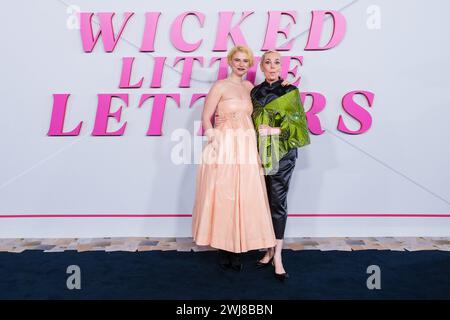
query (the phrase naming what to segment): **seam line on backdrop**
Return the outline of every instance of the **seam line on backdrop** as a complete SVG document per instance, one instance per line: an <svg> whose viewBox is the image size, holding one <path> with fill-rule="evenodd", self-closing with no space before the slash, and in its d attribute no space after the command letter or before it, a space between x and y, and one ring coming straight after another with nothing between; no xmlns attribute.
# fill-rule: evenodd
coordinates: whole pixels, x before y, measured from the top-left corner
<svg viewBox="0 0 450 320"><path fill-rule="evenodd" d="M336 138L343 142L372 159L391 171L412 183L433 196L450 206L450 202L448 200L429 189L396 169L379 159L372 155L368 152L352 143L340 136L325 128L326 131Z"/></svg>

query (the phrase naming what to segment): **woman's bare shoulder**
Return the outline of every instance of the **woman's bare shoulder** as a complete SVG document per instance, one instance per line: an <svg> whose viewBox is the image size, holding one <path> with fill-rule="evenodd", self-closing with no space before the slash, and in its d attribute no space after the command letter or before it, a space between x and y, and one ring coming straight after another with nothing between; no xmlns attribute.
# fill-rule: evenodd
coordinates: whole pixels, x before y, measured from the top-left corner
<svg viewBox="0 0 450 320"><path fill-rule="evenodd" d="M222 79L220 80L216 80L212 85L210 89L210 91L221 92L223 92L224 88L226 85L226 83Z"/></svg>
<svg viewBox="0 0 450 320"><path fill-rule="evenodd" d="M254 86L253 83L247 80L244 80L244 85L251 90L251 88L252 90Z"/></svg>
<svg viewBox="0 0 450 320"><path fill-rule="evenodd" d="M250 81L246 80L242 82L244 83L243 84L247 91L250 92L251 92L251 91L254 87L254 86Z"/></svg>

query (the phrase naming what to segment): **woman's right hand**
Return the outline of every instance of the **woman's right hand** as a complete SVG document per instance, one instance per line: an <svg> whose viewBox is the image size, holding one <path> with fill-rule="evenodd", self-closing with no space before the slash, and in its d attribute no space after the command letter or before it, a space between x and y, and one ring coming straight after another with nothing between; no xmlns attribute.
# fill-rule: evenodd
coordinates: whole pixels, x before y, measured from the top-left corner
<svg viewBox="0 0 450 320"><path fill-rule="evenodd" d="M215 130L214 128L210 128L205 131L205 136L206 134L208 143L210 143L214 142L216 137L215 134L216 136Z"/></svg>
<svg viewBox="0 0 450 320"><path fill-rule="evenodd" d="M214 119L214 125L215 127L219 126L223 123L225 122L225 118L221 116L219 116L216 112Z"/></svg>
<svg viewBox="0 0 450 320"><path fill-rule="evenodd" d="M205 133L207 137L208 142L207 143L213 150L217 151L218 149L218 144L217 133L216 129L212 128L207 130L206 129Z"/></svg>

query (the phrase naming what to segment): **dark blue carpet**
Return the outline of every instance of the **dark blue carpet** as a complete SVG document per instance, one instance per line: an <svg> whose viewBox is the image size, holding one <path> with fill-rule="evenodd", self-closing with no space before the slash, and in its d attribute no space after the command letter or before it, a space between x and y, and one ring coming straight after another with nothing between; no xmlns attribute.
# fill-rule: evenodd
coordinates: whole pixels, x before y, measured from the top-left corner
<svg viewBox="0 0 450 320"><path fill-rule="evenodd" d="M79 253L72 251L60 253L44 253L40 251L26 251L20 254L10 253L0 253L0 299L210 299L450 299L450 252L434 251L400 252L371 250L351 252L333 251L298 251L284 250L283 257L285 266L292 277L285 283L280 283L273 276L273 267L257 271L254 267L254 261L260 256L260 252L251 252L243 255L244 270L239 273L229 270L221 270L216 263L217 251L197 252L154 251L134 253L122 252L89 252ZM81 269L81 290L68 290L66 286L67 275L66 268L70 265L78 265ZM368 290L365 282L369 276L366 272L368 265L378 265L381 269L381 290Z"/></svg>

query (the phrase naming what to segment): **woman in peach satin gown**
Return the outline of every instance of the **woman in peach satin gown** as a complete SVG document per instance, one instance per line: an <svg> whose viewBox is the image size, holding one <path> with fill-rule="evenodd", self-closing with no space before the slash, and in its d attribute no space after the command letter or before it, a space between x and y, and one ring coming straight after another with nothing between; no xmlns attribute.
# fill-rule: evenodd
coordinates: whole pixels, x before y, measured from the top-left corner
<svg viewBox="0 0 450 320"><path fill-rule="evenodd" d="M197 245L208 245L218 249L221 254L219 262L222 267L230 267L239 271L242 267L237 254L251 250L274 247L276 243L263 172L257 148L256 135L251 116L253 108L250 98L250 92L253 86L250 82L242 79L253 63L253 55L249 47L237 46L228 52L228 62L232 70L228 78L216 81L207 95L202 116L202 125L208 138L208 142L202 151L202 160L198 168L196 180L196 193L193 211L192 228L193 238ZM213 128L211 120L215 113L223 120Z"/></svg>

